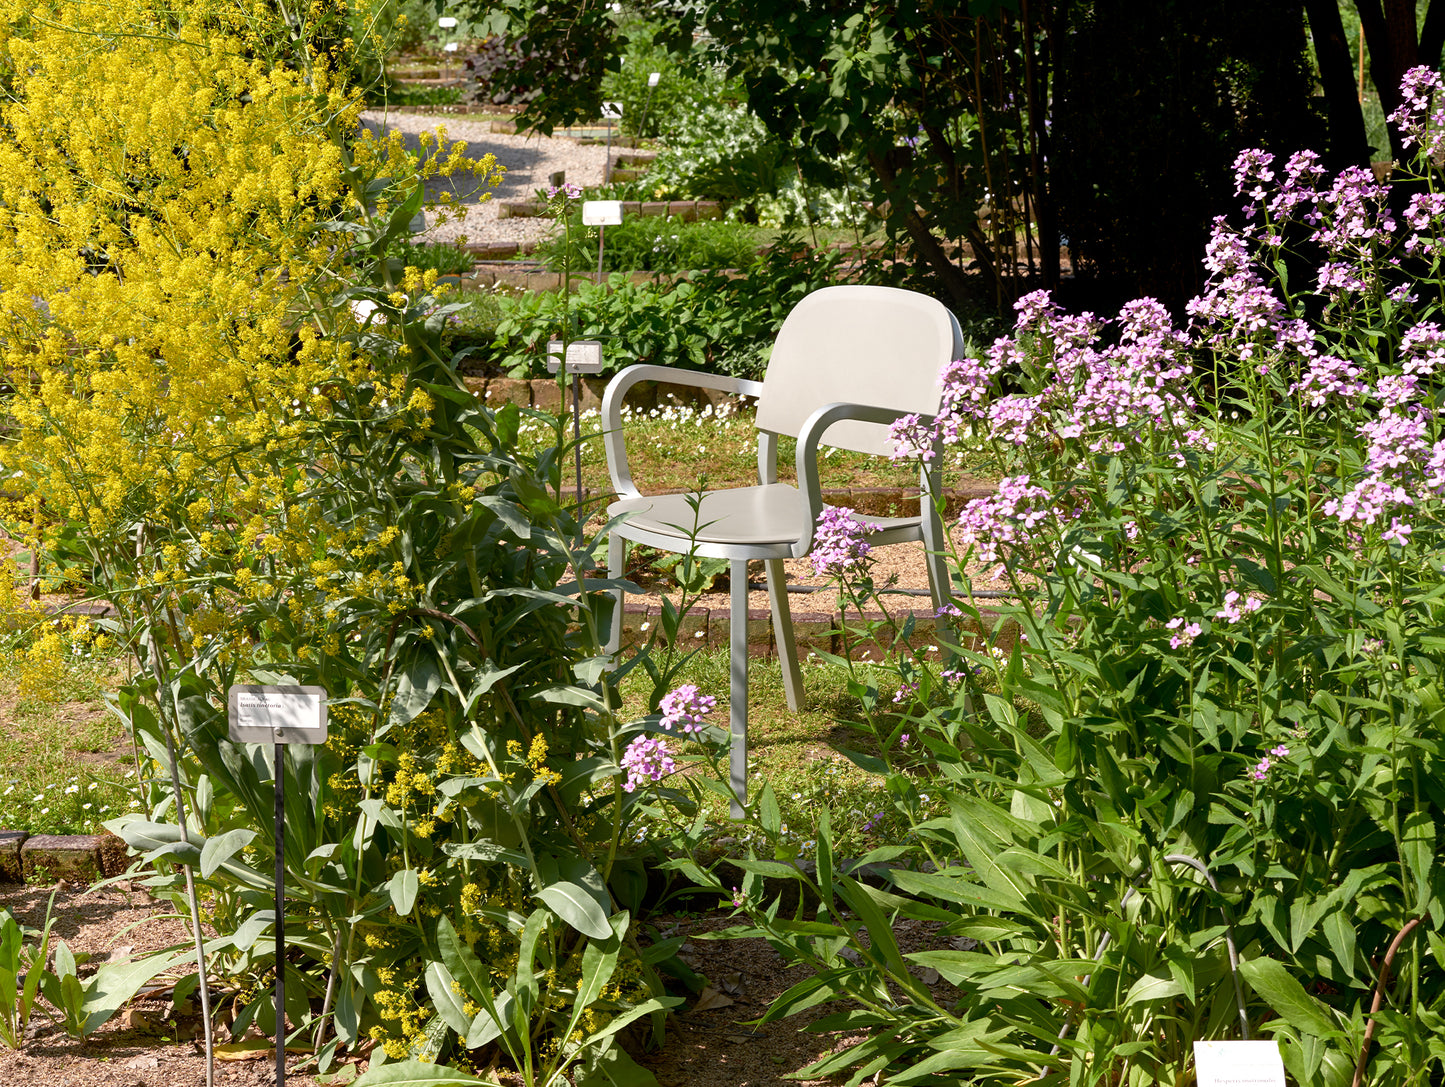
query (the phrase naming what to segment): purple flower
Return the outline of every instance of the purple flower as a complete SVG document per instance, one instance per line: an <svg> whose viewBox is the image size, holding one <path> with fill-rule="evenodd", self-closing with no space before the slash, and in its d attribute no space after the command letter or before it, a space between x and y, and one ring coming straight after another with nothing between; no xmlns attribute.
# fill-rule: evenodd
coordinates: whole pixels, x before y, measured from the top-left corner
<svg viewBox="0 0 1445 1087"><path fill-rule="evenodd" d="M1257 781L1265 781L1272 764L1271 759L1267 756L1259 761L1251 772L1251 776Z"/></svg>
<svg viewBox="0 0 1445 1087"><path fill-rule="evenodd" d="M903 682L893 697L892 701L896 704L900 704L916 695L918 688L918 683ZM904 734L904 743L906 746L907 735L909 734Z"/></svg>
<svg viewBox="0 0 1445 1087"><path fill-rule="evenodd" d="M629 772L623 788L629 793L646 784L658 781L677 770L665 740L650 736L640 736L629 744L621 759L621 766Z"/></svg>
<svg viewBox="0 0 1445 1087"><path fill-rule="evenodd" d="M583 195L582 187L569 181L560 186L548 186L548 196L549 200L555 199L560 196L566 200L577 200Z"/></svg>
<svg viewBox="0 0 1445 1087"><path fill-rule="evenodd" d="M949 602L945 602L936 609L935 618L942 618L946 616L960 617L962 613L957 606Z"/></svg>
<svg viewBox="0 0 1445 1087"><path fill-rule="evenodd" d="M1225 595L1223 608L1217 613L1217 617L1231 623L1240 622L1245 615L1259 610L1263 605L1263 600L1257 597L1243 597L1236 591L1231 590Z"/></svg>
<svg viewBox="0 0 1445 1087"><path fill-rule="evenodd" d="M680 687L664 696L659 703L662 712L661 727L671 731L677 725L684 734L695 735L701 732L706 723L704 718L716 705L715 697L701 694L695 685L689 684Z"/></svg>
<svg viewBox="0 0 1445 1087"><path fill-rule="evenodd" d="M1389 528L1382 533L1381 537L1384 542L1397 544L1402 547L1408 546L1410 534L1413 530L1411 525L1402 522L1398 517L1393 517Z"/></svg>
<svg viewBox="0 0 1445 1087"><path fill-rule="evenodd" d="M871 561L869 557L871 549L865 538L871 527L858 519L850 509L825 506L817 521L811 557L815 573L819 576L841 576L854 570L864 570Z"/></svg>
<svg viewBox="0 0 1445 1087"><path fill-rule="evenodd" d="M1401 83L1401 104L1388 118L1401 132L1403 146L1410 147L1418 144L1423 154L1432 159L1438 157L1445 134L1445 110L1438 104L1432 109L1432 98L1438 103L1445 88L1440 75L1426 66L1417 66L1406 72Z"/></svg>
<svg viewBox="0 0 1445 1087"><path fill-rule="evenodd" d="M996 494L990 497L970 500L965 506L960 519L963 542L976 547L979 560L988 564L998 560L1000 545L1025 542L1040 523L1057 515L1046 488L1031 485L1029 474L1016 477L1005 477L1000 480Z"/></svg>
<svg viewBox="0 0 1445 1087"><path fill-rule="evenodd" d="M1197 622L1187 622L1182 618L1176 617L1165 624L1166 628L1177 632L1169 638L1171 648L1176 649L1192 644L1202 632L1201 624Z"/></svg>

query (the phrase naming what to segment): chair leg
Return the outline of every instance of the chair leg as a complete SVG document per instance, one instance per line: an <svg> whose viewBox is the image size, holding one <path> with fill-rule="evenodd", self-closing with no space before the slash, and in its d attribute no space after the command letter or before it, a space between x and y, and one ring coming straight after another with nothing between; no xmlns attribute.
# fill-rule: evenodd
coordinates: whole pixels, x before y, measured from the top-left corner
<svg viewBox="0 0 1445 1087"><path fill-rule="evenodd" d="M734 796L731 808L733 818L742 818L742 806L747 800L747 720L748 716L747 561L734 559L730 565L731 592L730 641L730 783Z"/></svg>
<svg viewBox="0 0 1445 1087"><path fill-rule="evenodd" d="M936 468L923 477L922 516L922 532L924 545L927 551L926 560L930 594L936 614L950 596L950 580L946 557L946 539L944 526L931 496L941 493L941 480ZM940 633L946 630L946 622L939 615L936 621Z"/></svg>
<svg viewBox="0 0 1445 1087"><path fill-rule="evenodd" d="M804 689L799 665L798 654L787 595L785 572L782 559L764 560L775 637L787 703L790 709L796 711L803 707Z"/></svg>
<svg viewBox="0 0 1445 1087"><path fill-rule="evenodd" d="M621 588L613 591L614 599L609 634L605 650L609 655L619 652L622 633L625 595ZM609 535L608 550L608 577L615 581L620 581L625 574L626 554L626 540L618 534L614 533Z"/></svg>

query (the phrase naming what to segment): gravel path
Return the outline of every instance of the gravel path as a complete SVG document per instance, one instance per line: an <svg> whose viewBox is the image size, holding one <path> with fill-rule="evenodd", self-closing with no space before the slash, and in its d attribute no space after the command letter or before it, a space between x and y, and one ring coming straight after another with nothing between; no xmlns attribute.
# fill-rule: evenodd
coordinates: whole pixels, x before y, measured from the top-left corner
<svg viewBox="0 0 1445 1087"><path fill-rule="evenodd" d="M427 212L428 229L425 238L438 241L464 236L471 242L534 242L549 235L553 226L551 219L497 218L498 201L527 199L548 185L551 173L565 171L567 181L585 186L601 185L608 148L604 146L582 146L571 138L511 135L490 132L490 123L453 116L442 117L369 111L363 114L363 122L374 131L398 130L404 133L408 148L419 148L418 134L444 127L448 141L465 140L472 158L491 153L506 171L501 185L491 191L490 199L479 199L478 194L468 192L469 177L440 178L428 183L429 198L451 190L465 209L465 218L438 224L435 213Z"/></svg>

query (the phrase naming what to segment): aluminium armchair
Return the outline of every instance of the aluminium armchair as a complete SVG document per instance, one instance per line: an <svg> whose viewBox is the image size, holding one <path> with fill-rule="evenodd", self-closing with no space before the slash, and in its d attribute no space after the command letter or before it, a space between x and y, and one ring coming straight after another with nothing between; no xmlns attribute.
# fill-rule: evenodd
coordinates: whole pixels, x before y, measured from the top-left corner
<svg viewBox="0 0 1445 1087"><path fill-rule="evenodd" d="M844 285L814 291L796 305L780 328L763 382L652 365L635 365L619 373L607 386L602 407L606 458L617 500L610 504L609 574L615 581L624 577L626 541L730 561L730 779L736 815L747 797L747 561L763 560L787 704L797 710L804 693L788 603L783 561L808 555L823 505L816 458L820 444L883 456L893 452L887 426L905 414L936 415L940 401L939 375L947 363L962 356L964 344L958 320L940 303L921 294L889 287ZM759 484L690 495L642 495L630 476L620 413L627 393L638 381L658 381L757 398ZM919 515L907 517L858 516L872 527L870 545L919 540L927 547L930 588L935 609L946 600L949 582L943 559L944 533L933 499L938 486L937 457L932 471L923 474ZM796 437L797 487L777 480L778 435ZM619 649L624 602L618 590L608 650Z"/></svg>

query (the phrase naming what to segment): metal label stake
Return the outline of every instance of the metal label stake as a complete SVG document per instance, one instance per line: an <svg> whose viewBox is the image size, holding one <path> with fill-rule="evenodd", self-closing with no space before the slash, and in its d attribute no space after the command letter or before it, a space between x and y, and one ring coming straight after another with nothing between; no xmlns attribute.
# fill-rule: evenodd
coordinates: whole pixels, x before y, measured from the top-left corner
<svg viewBox="0 0 1445 1087"><path fill-rule="evenodd" d="M572 377L572 409L573 413L576 478L576 499L580 508L583 493L582 480L582 460L580 418L581 374L599 374L602 367L601 341L575 340L566 345L565 356L565 372ZM562 341L548 341L547 369L554 374L562 367L564 346Z"/></svg>
<svg viewBox="0 0 1445 1087"><path fill-rule="evenodd" d="M229 739L237 743L273 743L275 881L274 918L276 972L274 994L276 1065L276 1084L281 1087L285 1084L285 921L284 794L285 748L287 744L321 744L327 740L327 707L325 690L317 686L285 685L276 686L235 685L228 692Z"/></svg>

